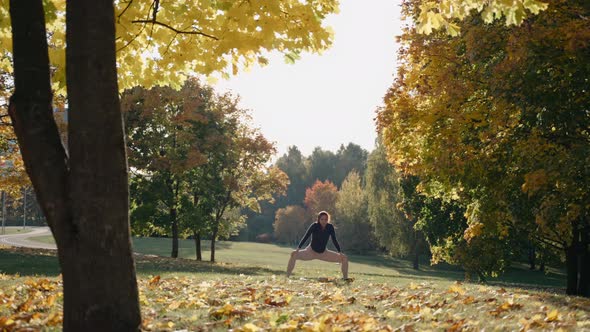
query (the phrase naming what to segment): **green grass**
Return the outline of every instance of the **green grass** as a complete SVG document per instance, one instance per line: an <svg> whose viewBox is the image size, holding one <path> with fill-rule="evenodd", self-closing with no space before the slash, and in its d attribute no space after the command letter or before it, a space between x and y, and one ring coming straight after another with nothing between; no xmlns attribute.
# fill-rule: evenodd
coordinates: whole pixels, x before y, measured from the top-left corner
<svg viewBox="0 0 590 332"><path fill-rule="evenodd" d="M443 281L452 282L465 279L462 269L442 264L431 267L427 261L422 261L419 272L413 269L410 261L378 255L349 255L350 264L349 269L350 276L354 278L377 282L390 281L393 277L399 282ZM216 261L232 265L229 269L220 265L206 265L215 273L244 274L269 274L284 275L291 248L270 244L243 242L217 241L216 246ZM565 287L565 275L563 271L549 268L548 273L537 271L529 271L525 266L517 265L498 278L489 278L488 282L492 284L507 285L513 284L531 285L541 287ZM340 275L339 265L317 261L298 261L294 273L294 277L336 277ZM133 239L134 250L142 254L169 257L171 253L172 240L167 238L137 238ZM190 260L196 259L194 240L179 240L179 257ZM158 274L159 267L146 265L138 265L138 273ZM207 262L210 258L210 241L202 241L202 258ZM52 236L29 238L44 243L54 243ZM182 267L177 266L171 269L177 272L185 272Z"/></svg>
<svg viewBox="0 0 590 332"><path fill-rule="evenodd" d="M33 230L29 227L23 229L22 226L8 226L4 228L5 232L3 233L2 234L2 229L0 226L0 235L22 234L28 233L32 231Z"/></svg>

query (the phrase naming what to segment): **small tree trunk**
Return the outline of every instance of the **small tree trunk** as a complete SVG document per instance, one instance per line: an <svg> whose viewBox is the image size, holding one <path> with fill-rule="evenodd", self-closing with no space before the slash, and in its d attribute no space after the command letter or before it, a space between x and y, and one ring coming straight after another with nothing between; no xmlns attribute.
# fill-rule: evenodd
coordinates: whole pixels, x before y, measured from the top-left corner
<svg viewBox="0 0 590 332"><path fill-rule="evenodd" d="M194 238L196 249L196 260L198 261L202 261L201 242L200 233L195 231L192 233L194 234Z"/></svg>
<svg viewBox="0 0 590 332"><path fill-rule="evenodd" d="M412 260L414 270L419 270L419 240L418 236L417 231L414 231L414 239L412 247L413 255L413 262Z"/></svg>
<svg viewBox="0 0 590 332"><path fill-rule="evenodd" d="M579 255L579 270L578 291L578 295L586 297L590 297L590 263L589 240L588 232L585 228L582 232Z"/></svg>
<svg viewBox="0 0 590 332"><path fill-rule="evenodd" d="M536 254L535 247L533 246L531 246L528 251L529 269L531 270L535 270L536 266Z"/></svg>
<svg viewBox="0 0 590 332"><path fill-rule="evenodd" d="M178 257L179 245L179 236L178 225L177 214L177 210L175 207L170 209L170 216L172 224L172 249L171 256L172 258L176 258Z"/></svg>
<svg viewBox="0 0 590 332"><path fill-rule="evenodd" d="M211 262L215 262L215 243L218 231L218 227L216 225L213 230L211 240L211 249L210 260Z"/></svg>

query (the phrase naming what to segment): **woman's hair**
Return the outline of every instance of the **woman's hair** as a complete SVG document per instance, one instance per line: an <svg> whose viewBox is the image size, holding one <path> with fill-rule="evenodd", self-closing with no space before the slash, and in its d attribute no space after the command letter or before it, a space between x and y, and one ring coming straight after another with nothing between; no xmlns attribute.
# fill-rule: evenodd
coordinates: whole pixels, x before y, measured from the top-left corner
<svg viewBox="0 0 590 332"><path fill-rule="evenodd" d="M329 213L325 211L320 211L317 216L317 220L315 221L319 222L322 215L326 215L328 219L328 223L329 223L331 218Z"/></svg>

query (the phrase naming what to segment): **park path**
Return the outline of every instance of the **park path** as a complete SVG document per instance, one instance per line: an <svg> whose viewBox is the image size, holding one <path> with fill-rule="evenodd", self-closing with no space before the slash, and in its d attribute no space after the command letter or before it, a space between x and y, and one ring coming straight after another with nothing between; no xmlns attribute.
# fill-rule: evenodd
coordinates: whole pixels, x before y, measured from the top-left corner
<svg viewBox="0 0 590 332"><path fill-rule="evenodd" d="M56 249L56 245L34 241L29 240L29 238L34 237L51 235L49 227L30 227L32 231L25 233L14 234L4 235L0 235L0 244L12 246L17 247L23 247L45 249Z"/></svg>

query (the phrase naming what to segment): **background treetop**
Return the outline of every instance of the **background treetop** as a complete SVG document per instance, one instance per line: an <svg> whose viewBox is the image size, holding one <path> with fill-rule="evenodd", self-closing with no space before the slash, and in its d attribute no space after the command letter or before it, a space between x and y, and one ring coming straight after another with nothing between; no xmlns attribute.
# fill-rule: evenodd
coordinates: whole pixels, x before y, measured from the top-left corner
<svg viewBox="0 0 590 332"><path fill-rule="evenodd" d="M327 15L338 12L338 0L317 0L304 2L295 0L267 1L258 0L234 1L199 0L188 3L180 1L138 0L125 0L116 2L116 41L119 88L124 89L139 85L147 87L170 84L178 89L189 74L196 73L208 75L217 72L226 77L231 73L236 74L240 68L246 68L255 63L265 65L268 61L264 55L268 50L275 50L284 54L287 61L295 61L301 52L321 52L332 44L332 31L321 23ZM65 0L46 0L45 5L50 58L53 68L53 90L65 92ZM0 71L12 72L11 49L11 31L8 10L8 0L0 0Z"/></svg>

